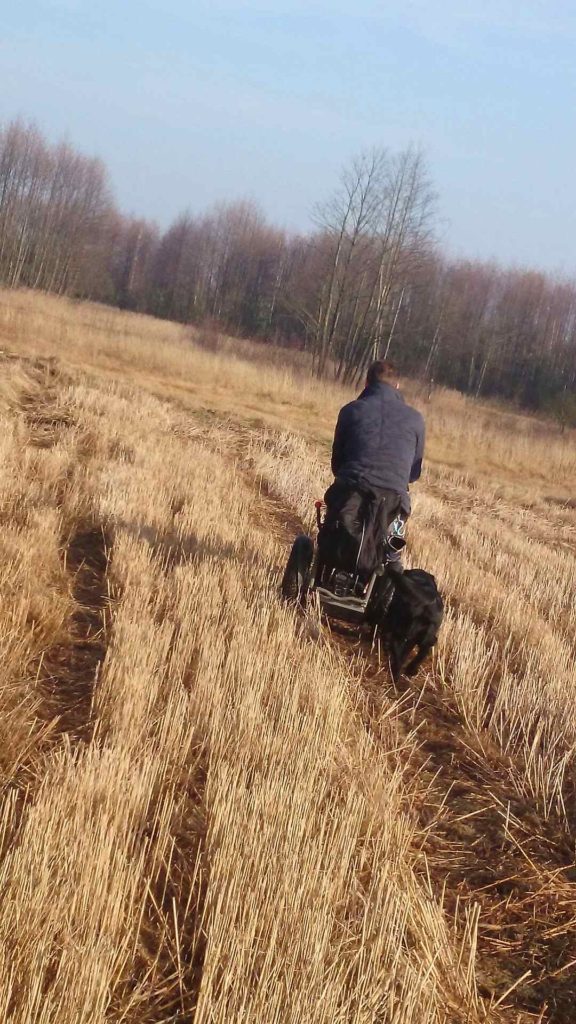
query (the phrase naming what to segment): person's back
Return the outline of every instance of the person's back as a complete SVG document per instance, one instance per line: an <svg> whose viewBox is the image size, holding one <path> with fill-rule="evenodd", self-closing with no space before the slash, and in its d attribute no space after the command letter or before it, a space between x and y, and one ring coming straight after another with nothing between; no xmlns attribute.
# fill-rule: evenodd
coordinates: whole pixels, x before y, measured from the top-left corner
<svg viewBox="0 0 576 1024"><path fill-rule="evenodd" d="M419 478L424 450L425 427L422 415L406 403L394 383L394 375L391 366L383 361L378 361L369 368L366 386L359 398L343 407L340 412L336 428L332 453L332 470L338 483L379 491L393 492L401 496L404 512L409 512L408 484Z"/></svg>
<svg viewBox="0 0 576 1024"><path fill-rule="evenodd" d="M358 398L341 409L337 422L332 452L332 470L336 479L324 496L327 510L319 541L321 559L326 563L368 574L384 560L389 565L395 563L400 571L404 524L410 513L409 483L419 479L424 449L424 420L420 413L405 403L397 388L393 369L389 363L378 360L369 367L365 389ZM395 541L387 535L392 523L397 523Z"/></svg>

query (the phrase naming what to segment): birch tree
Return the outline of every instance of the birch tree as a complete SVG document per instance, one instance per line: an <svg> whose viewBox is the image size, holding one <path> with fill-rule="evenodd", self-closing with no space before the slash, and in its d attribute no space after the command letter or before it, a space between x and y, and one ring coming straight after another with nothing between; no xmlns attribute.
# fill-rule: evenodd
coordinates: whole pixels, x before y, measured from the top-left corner
<svg viewBox="0 0 576 1024"><path fill-rule="evenodd" d="M352 381L363 373L369 361L380 354L382 346L391 342L386 332L391 330L403 288L429 246L433 196L427 177L422 156L412 149L395 156L380 148L359 157L343 172L340 185L334 195L320 210L317 219L320 233L310 242L324 252L324 265L317 291L315 307L304 311L313 333L316 372L320 376L325 374L329 362L333 364L335 377Z"/></svg>

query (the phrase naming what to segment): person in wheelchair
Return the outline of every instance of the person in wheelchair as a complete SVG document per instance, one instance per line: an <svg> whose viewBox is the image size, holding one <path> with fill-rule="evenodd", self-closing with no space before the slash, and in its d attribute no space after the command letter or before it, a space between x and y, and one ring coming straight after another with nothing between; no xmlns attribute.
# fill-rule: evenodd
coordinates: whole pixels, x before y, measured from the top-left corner
<svg viewBox="0 0 576 1024"><path fill-rule="evenodd" d="M326 514L318 542L322 561L366 580L379 565L385 564L397 571L403 571L400 557L405 523L411 511L409 484L420 479L425 439L425 424L421 414L405 402L400 392L397 376L391 362L377 359L368 369L365 388L357 399L344 406L338 416L332 450L331 467L335 480L325 493Z"/></svg>

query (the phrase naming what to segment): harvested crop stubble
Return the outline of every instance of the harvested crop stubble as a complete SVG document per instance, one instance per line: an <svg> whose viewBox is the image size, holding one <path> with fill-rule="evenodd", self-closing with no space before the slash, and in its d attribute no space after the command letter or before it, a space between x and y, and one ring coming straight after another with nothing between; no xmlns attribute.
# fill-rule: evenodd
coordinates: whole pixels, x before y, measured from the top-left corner
<svg viewBox="0 0 576 1024"><path fill-rule="evenodd" d="M345 668L330 646L300 643L291 614L276 601L268 568L282 557L277 542L255 523L256 495L230 461L201 439L180 438L167 406L134 392L83 384L67 385L67 405L77 429L94 438L84 469L96 516L112 539L107 577L113 612L92 703L92 738L75 752L63 736L45 757L41 782L25 807L0 873L2 899L0 1001L6 1020L43 1022L119 1020L154 1021L195 1011L196 1021L371 1021L382 1014L397 1020L444 1021L480 1019L472 966L462 972L462 950L437 903L415 875L415 824L409 812L410 791L396 760L368 737L348 700Z"/></svg>
<svg viewBox="0 0 576 1024"><path fill-rule="evenodd" d="M83 304L15 292L1 297L0 327L11 349L26 357L1 364L7 392L2 407L2 594L0 636L6 669L0 695L3 717L4 844L0 869L0 1015L12 1024L163 1021L436 1024L483 1021L571 1023L575 994L570 970L576 885L571 880L574 826L573 614L576 513L565 498L576 477L573 449L552 427L437 392L427 407L430 469L417 491L409 542L412 559L435 573L450 605L436 659L413 685L394 693L377 646L306 626L277 602L277 580L294 530L312 527L312 503L328 482L328 442L344 389L306 382L301 365L278 367L249 342L198 349L182 327Z"/></svg>

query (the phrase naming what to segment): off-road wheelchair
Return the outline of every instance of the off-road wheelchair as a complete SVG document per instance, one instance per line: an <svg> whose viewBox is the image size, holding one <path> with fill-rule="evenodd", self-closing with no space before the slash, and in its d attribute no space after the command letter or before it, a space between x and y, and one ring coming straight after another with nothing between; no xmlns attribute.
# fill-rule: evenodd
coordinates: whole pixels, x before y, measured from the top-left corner
<svg viewBox="0 0 576 1024"><path fill-rule="evenodd" d="M316 595L321 611L329 618L378 630L388 651L392 676L396 683L402 674L414 676L436 643L443 616L443 602L433 575L422 569L414 568L403 571L399 563L400 553L405 544L405 522L401 514L387 524L374 550L377 556L370 572L365 571L366 560L361 558L365 532L363 528L355 543L347 543L344 530L330 539L323 502L316 502L317 538L302 533L294 541L282 580L282 594L286 600L305 606L311 595Z"/></svg>
<svg viewBox="0 0 576 1024"><path fill-rule="evenodd" d="M332 538L328 536L329 530L324 502L316 501L317 535L315 539L306 534L301 534L294 540L281 583L282 596L288 601L305 606L312 595L316 595L321 611L330 618L350 623L365 624L374 627L383 622L393 597L400 553L405 544L405 519L400 515L396 516L386 529L379 546L378 554L369 572L359 570L364 539L363 530L358 543L349 537L342 539L342 529L339 537L336 529Z"/></svg>

